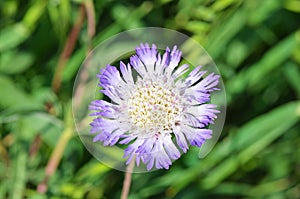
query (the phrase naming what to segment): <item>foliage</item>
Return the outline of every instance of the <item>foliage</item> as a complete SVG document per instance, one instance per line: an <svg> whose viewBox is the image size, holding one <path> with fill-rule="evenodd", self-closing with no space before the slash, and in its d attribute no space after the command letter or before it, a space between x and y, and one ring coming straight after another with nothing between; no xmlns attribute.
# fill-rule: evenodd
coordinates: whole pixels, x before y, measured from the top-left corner
<svg viewBox="0 0 300 199"><path fill-rule="evenodd" d="M225 82L228 104L227 118L221 138L211 153L203 159L197 159L198 149L193 149L173 164L169 171L159 171L143 174L134 174L129 199L152 198L277 198L300 198L299 180L300 176L300 48L300 4L298 0L209 0L173 1L169 0L141 1L121 1L105 0L101 1L79 0L40 0L34 1L8 0L0 2L1 17L0 26L0 112L0 198L18 199L23 198L119 198L121 190L124 173L112 170L91 157L82 144L75 131L70 107L73 83L77 72L88 50L110 36L128 29L147 26L158 26L174 29L190 35L204 46L216 62ZM70 55L62 56L66 42L70 39L70 33L74 25L79 28L78 37L74 50L69 45ZM93 33L91 17L95 9L95 36Z"/></svg>

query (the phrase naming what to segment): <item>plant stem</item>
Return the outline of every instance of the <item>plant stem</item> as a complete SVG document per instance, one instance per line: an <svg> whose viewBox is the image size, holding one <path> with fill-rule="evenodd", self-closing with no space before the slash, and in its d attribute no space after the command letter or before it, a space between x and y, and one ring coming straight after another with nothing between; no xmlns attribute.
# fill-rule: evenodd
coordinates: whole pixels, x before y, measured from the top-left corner
<svg viewBox="0 0 300 199"><path fill-rule="evenodd" d="M127 199L128 197L129 192L131 183L132 171L133 173L135 159L134 157L128 166L127 165L125 177L123 184L122 192L121 195L121 199Z"/></svg>
<svg viewBox="0 0 300 199"><path fill-rule="evenodd" d="M73 98L74 107L76 108L80 106L82 99L80 96L84 95L85 90L85 86L87 82L89 76L87 68L88 68L89 63L92 58L92 40L95 34L96 25L95 18L95 10L93 0L86 0L84 4L86 12L87 19L88 37L87 48L86 55L88 55L81 68L81 72L80 72L78 77L79 79L78 84L75 91Z"/></svg>
<svg viewBox="0 0 300 199"><path fill-rule="evenodd" d="M58 64L57 64L53 80L52 81L52 88L56 94L59 90L61 86L62 76L63 71L67 62L73 51L75 47L76 42L79 36L79 34L85 18L85 10L84 5L79 6L79 11L78 16L75 23L72 28L71 32L69 33L68 38L65 45L63 50L59 58Z"/></svg>

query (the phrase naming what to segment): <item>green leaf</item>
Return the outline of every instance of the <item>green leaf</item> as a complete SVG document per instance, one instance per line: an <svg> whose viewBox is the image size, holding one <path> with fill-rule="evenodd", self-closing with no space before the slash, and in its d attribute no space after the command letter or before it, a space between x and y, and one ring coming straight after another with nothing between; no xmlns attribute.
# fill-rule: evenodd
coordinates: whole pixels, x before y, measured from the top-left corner
<svg viewBox="0 0 300 199"><path fill-rule="evenodd" d="M34 60L34 58L32 54L24 52L6 51L8 52L3 53L1 57L0 68L0 73L9 74L15 74L20 73L24 71L29 68L32 64Z"/></svg>
<svg viewBox="0 0 300 199"><path fill-rule="evenodd" d="M215 11L219 11L225 9L231 5L240 1L232 0L223 0L221 1L215 1L214 5L213 3L212 9Z"/></svg>
<svg viewBox="0 0 300 199"><path fill-rule="evenodd" d="M25 91L15 85L15 83L8 77L1 75L0 76L0 91L1 95L0 100L0 107L4 107L6 108L15 106L22 107L39 107L39 104L34 101Z"/></svg>
<svg viewBox="0 0 300 199"><path fill-rule="evenodd" d="M58 137L63 127L62 121L56 118L49 114L41 112L34 112L30 114L25 115L27 116L20 115L19 119L15 121L15 122L11 124L13 129L15 133L20 139L29 141L33 139L37 133L41 134L42 138L45 142L51 146L55 146Z"/></svg>
<svg viewBox="0 0 300 199"><path fill-rule="evenodd" d="M262 89L261 84L265 80L265 76L277 67L280 67L283 62L289 57L290 57L294 49L297 45L298 41L296 37L296 32L289 36L265 53L260 61L256 63L250 67L243 70L238 75L231 79L227 83L227 89L228 94L239 93L248 87L256 91Z"/></svg>
<svg viewBox="0 0 300 199"><path fill-rule="evenodd" d="M300 13L300 2L297 0L286 0L285 3L284 7L288 10L293 12Z"/></svg>
<svg viewBox="0 0 300 199"><path fill-rule="evenodd" d="M211 55L212 57L217 58L220 54L226 50L227 45L232 37L238 33L245 25L247 17L246 12L242 9L240 9L234 13L231 17L224 19L224 23L220 24L215 28L213 30L207 39L207 44L205 45L207 50Z"/></svg>
<svg viewBox="0 0 300 199"><path fill-rule="evenodd" d="M30 33L27 27L22 23L16 23L14 24L6 27L1 31L0 38L0 52L2 52L15 47L26 40L30 35Z"/></svg>
<svg viewBox="0 0 300 199"><path fill-rule="evenodd" d="M296 64L292 62L288 62L284 67L283 73L285 74L287 80L290 84L297 94L298 98L300 98L300 85L299 87L300 79L300 67L296 65Z"/></svg>
<svg viewBox="0 0 300 199"><path fill-rule="evenodd" d="M271 13L275 12L276 10L280 9L282 2L281 0L274 0L272 1L252 1L252 8L254 12L250 12L249 19L248 19L252 26L253 25L258 25L263 22L266 18L270 17Z"/></svg>
<svg viewBox="0 0 300 199"><path fill-rule="evenodd" d="M30 31L31 32L33 31L37 24L37 21L40 20L42 14L43 16L44 12L44 11L48 2L45 0L41 0L37 1L33 1L32 5L30 6L25 15L22 21Z"/></svg>
<svg viewBox="0 0 300 199"><path fill-rule="evenodd" d="M235 171L240 165L245 163L255 156L257 154L265 149L269 145L277 138L282 135L290 128L298 122L300 118L300 102L290 102L290 103L283 105L267 114L261 116L254 119L240 128L236 135L233 138L232 144L233 146L231 153L238 152L236 155L232 155L229 157L215 168L211 170L208 176L201 181L201 186L207 188L211 188L215 186Z"/></svg>

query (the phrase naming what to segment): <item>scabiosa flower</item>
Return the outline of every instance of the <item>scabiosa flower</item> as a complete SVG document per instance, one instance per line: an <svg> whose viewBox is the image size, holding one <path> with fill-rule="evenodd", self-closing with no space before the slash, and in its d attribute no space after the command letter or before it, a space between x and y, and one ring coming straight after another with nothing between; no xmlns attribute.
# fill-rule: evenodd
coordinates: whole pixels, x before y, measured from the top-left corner
<svg viewBox="0 0 300 199"><path fill-rule="evenodd" d="M206 140L211 138L213 131L207 128L217 118L216 113L219 112L214 104L209 104L211 92L218 90L219 75L213 73L206 75L207 71L201 71L201 66L195 67L186 77L184 76L189 70L189 65L185 64L178 66L181 58L181 52L175 45L171 51L168 47L162 57L154 44L150 47L147 43L139 45L136 49L136 55L130 56L130 62L126 66L121 60L120 65L121 74L115 66L107 65L105 69L101 69L97 76L100 81L99 85L103 88L102 92L112 100L112 103L102 100L96 100L90 103L89 109L95 111L91 116L97 116L91 124L91 133L95 134L93 142L102 142L104 146L112 146L118 144L124 144L128 147L124 150L124 158L127 158L126 164L128 164L135 158L136 164L139 165L141 161L146 164L149 171L154 166L159 169L163 168L168 169L172 162L181 156L181 151L186 153L190 145L200 147ZM133 69L138 73L133 78Z"/></svg>

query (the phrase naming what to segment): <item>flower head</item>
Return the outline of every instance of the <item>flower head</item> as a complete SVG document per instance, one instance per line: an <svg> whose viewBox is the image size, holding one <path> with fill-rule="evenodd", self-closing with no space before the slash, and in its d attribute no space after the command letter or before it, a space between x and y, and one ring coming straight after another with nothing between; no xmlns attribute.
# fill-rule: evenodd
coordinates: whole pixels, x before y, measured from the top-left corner
<svg viewBox="0 0 300 199"><path fill-rule="evenodd" d="M154 166L159 169L162 168L168 169L172 162L181 156L181 151L186 153L190 145L200 147L206 140L211 138L212 130L206 128L217 118L216 113L219 112L214 104L209 104L210 98L210 93L218 89L219 75L212 74L206 75L207 71L201 71L201 66L196 67L186 76L189 70L189 65L185 64L178 67L181 57L181 53L175 45L171 51L168 47L162 57L154 44L151 47L147 44L142 44L136 48L136 55L130 56L130 62L126 66L121 60L120 65L120 72L115 66L107 65L105 69L101 69L100 74L97 75L100 81L99 85L103 88L102 92L112 100L112 103L102 100L95 100L89 105L90 110L94 110L93 116L97 116L91 124L91 133L95 134L93 142L102 142L104 146L112 146L116 144L126 144L127 148L124 151L124 158L127 158L127 165L135 157L136 164L139 165L141 161L147 165L148 171Z"/></svg>

